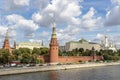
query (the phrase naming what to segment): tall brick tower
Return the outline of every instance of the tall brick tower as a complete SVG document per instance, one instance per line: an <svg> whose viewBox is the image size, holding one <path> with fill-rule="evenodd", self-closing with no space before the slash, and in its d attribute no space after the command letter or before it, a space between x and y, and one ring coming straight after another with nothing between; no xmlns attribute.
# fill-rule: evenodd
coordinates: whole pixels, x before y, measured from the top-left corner
<svg viewBox="0 0 120 80"><path fill-rule="evenodd" d="M8 30L7 30L5 38L3 45L3 49L8 49L10 52L11 54L12 50L13 49L11 49L8 37Z"/></svg>
<svg viewBox="0 0 120 80"><path fill-rule="evenodd" d="M52 34L51 39L49 47L50 45L50 64L54 64L58 63L58 45L56 31L56 24L54 22L53 25Z"/></svg>

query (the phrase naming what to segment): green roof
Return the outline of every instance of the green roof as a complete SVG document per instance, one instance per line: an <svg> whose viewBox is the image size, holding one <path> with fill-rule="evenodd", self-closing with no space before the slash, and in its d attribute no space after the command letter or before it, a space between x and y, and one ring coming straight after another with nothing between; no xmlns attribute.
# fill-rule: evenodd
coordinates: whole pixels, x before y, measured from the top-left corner
<svg viewBox="0 0 120 80"><path fill-rule="evenodd" d="M89 42L83 38L80 40L79 41L80 43L87 42Z"/></svg>

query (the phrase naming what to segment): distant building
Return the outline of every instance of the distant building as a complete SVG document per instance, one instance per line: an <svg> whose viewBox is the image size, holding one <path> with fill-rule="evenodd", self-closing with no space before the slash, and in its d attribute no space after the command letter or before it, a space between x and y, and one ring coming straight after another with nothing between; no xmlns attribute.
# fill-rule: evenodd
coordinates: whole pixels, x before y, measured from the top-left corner
<svg viewBox="0 0 120 80"><path fill-rule="evenodd" d="M59 46L59 49L61 52L66 51L66 47L64 46Z"/></svg>
<svg viewBox="0 0 120 80"><path fill-rule="evenodd" d="M82 39L78 41L73 41L67 42L65 46L61 46L59 47L61 51L72 51L74 49L79 48L77 49L81 48L85 49L83 50L89 49L90 51L93 46L95 49L96 50L100 50L100 44L95 43L91 42L86 41L88 40Z"/></svg>
<svg viewBox="0 0 120 80"><path fill-rule="evenodd" d="M114 43L108 39L110 38L106 35L105 36L103 40L101 40L100 46L101 44L101 49L106 50L110 50L117 51L116 46L112 44Z"/></svg>
<svg viewBox="0 0 120 80"><path fill-rule="evenodd" d="M28 48L32 50L34 49L32 48L41 48L45 46L41 45L44 43L41 44L36 42L21 42L16 45L16 49L23 48Z"/></svg>

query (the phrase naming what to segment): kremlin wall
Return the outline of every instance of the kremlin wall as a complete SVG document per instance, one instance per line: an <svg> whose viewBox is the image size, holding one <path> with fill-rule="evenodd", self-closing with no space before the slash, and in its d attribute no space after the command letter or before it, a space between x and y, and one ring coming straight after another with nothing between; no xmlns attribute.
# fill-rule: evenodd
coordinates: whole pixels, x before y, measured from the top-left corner
<svg viewBox="0 0 120 80"><path fill-rule="evenodd" d="M51 40L49 46L50 47L49 50L49 55L47 56L39 56L39 60L40 58L43 62L44 63L56 64L59 63L69 63L83 61L90 61L103 60L103 57L101 56L96 56L93 52L93 55L89 56L58 56L59 52L59 45L57 39L56 29L56 25L54 24L53 26ZM3 46L3 49L8 49L12 55L12 50L15 49L16 49L16 44L14 41L14 48L11 48L10 45L8 37L8 33L7 31L5 38ZM92 50L94 50L94 46L93 45Z"/></svg>

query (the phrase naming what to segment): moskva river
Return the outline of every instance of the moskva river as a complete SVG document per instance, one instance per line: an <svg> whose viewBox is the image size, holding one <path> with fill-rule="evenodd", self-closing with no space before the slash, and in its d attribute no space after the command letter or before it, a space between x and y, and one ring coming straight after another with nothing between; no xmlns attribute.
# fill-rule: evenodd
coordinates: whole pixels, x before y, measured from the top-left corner
<svg viewBox="0 0 120 80"><path fill-rule="evenodd" d="M64 70L52 71L42 72L30 73L22 74L10 75L4 76L0 76L0 80L120 80L120 65L116 65L118 66L107 66L103 67L87 68L82 68L78 69Z"/></svg>

